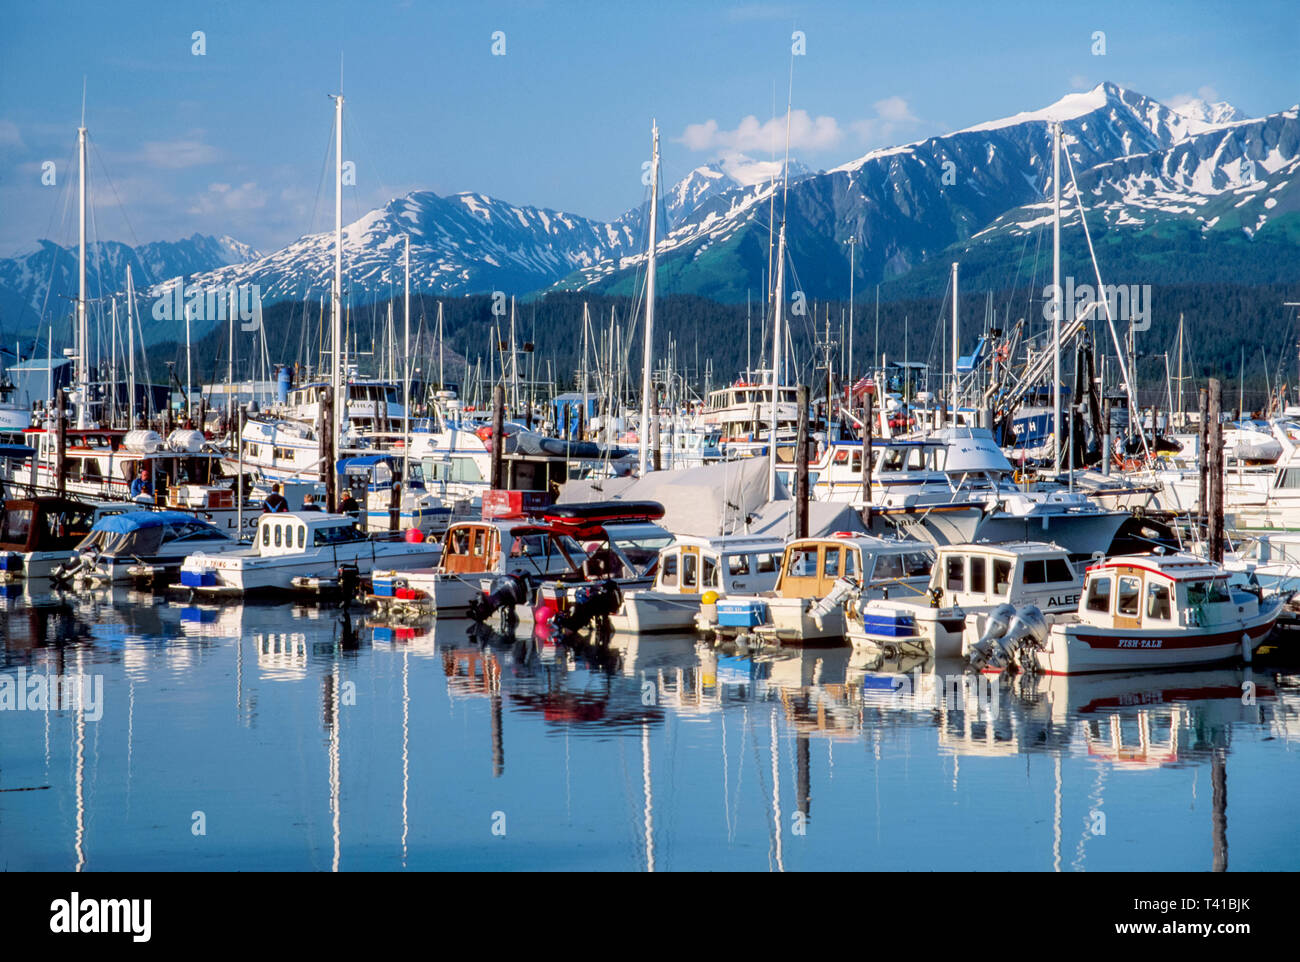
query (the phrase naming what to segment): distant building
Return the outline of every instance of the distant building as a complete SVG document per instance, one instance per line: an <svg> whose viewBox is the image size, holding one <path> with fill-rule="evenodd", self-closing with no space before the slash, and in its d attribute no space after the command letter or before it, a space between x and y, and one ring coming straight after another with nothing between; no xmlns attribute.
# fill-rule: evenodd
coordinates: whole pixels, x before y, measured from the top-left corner
<svg viewBox="0 0 1300 962"><path fill-rule="evenodd" d="M75 372L72 360L56 357L52 359L36 358L16 363L8 367L5 372L15 388L12 401L30 410L34 403L47 400L53 392L71 386Z"/></svg>

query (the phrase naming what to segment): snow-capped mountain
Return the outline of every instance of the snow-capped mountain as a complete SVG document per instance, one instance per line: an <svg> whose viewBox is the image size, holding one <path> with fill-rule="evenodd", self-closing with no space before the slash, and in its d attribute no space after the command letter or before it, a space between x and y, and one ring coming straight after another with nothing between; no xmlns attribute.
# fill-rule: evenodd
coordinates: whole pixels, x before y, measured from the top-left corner
<svg viewBox="0 0 1300 962"><path fill-rule="evenodd" d="M855 274L860 285L900 276L952 246L980 236L1013 211L1024 229L1040 224L1051 183L1051 122L1061 123L1077 175L1116 204L1112 222L1130 224L1152 203L1187 213L1205 205L1193 199L1245 184L1253 164L1257 195L1265 177L1283 178L1297 156L1296 123L1293 110L1255 121L1210 121L1181 113L1139 93L1106 83L1048 106L902 146L881 149L790 186L786 238L801 289L810 297L840 297L847 293L849 266L848 238L856 238ZM657 254L673 277L674 290L734 300L761 289L769 233L770 185L717 192L661 242ZM559 286L625 293L632 289L629 279L645 258L641 252L628 259L597 264L561 281ZM1256 232L1268 219L1263 220L1240 226Z"/></svg>
<svg viewBox="0 0 1300 962"><path fill-rule="evenodd" d="M786 216L792 282L808 297L841 297L847 294L851 237L858 289L950 260L956 252L1019 242L1046 223L1051 184L1051 122L1060 122L1087 207L1131 243L1154 225L1174 221L1197 236L1238 238L1248 244L1265 237L1296 247L1300 129L1297 108L1250 120L1228 104L1182 103L1176 108L1107 82L1047 106L908 144L878 150L816 174L791 161ZM364 215L344 230L345 294L356 305L401 293L403 237L410 236L412 291L448 295L501 291L520 295L557 288L631 294L645 259L647 208L645 202L609 222L467 192L444 196L419 190ZM662 192L659 251L665 293L688 293L737 302L764 290L773 217L782 218L781 163L733 155L696 168ZM101 245L92 258L92 291L121 290L125 263L133 263L140 289L179 276L202 286L256 284L264 302L328 298L333 272L333 232L306 235L280 250L262 255L228 238L194 237L173 244ZM0 262L0 325L23 329L68 314L59 296L75 294L75 253L45 242L34 253ZM150 339L176 335L155 324Z"/></svg>
<svg viewBox="0 0 1300 962"><path fill-rule="evenodd" d="M152 242L133 247L116 241L92 242L87 249L87 289L94 298L124 291L126 268L130 265L135 285L142 292L161 284L233 264L240 264L261 256L259 251L228 236L195 235L176 241ZM76 245L65 247L43 239L33 251L0 260L0 326L7 330L26 330L69 314L78 291L78 253Z"/></svg>

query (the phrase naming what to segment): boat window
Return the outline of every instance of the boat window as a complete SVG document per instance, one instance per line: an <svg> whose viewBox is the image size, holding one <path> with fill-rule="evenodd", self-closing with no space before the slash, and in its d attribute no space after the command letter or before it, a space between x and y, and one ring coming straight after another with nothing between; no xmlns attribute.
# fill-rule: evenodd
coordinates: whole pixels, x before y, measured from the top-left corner
<svg viewBox="0 0 1300 962"><path fill-rule="evenodd" d="M706 555L703 560L703 572L702 587L718 587L718 566L714 558Z"/></svg>
<svg viewBox="0 0 1300 962"><path fill-rule="evenodd" d="M920 447L909 448L906 466L908 471L919 471L924 468L925 450Z"/></svg>
<svg viewBox="0 0 1300 962"><path fill-rule="evenodd" d="M1086 604L1087 610L1108 613L1110 609L1110 600L1112 579L1108 576L1094 578L1089 585Z"/></svg>
<svg viewBox="0 0 1300 962"><path fill-rule="evenodd" d="M987 593L987 573L988 559L984 557L974 556L971 560L970 574L971 592Z"/></svg>
<svg viewBox="0 0 1300 962"><path fill-rule="evenodd" d="M728 574L734 576L748 575L750 572L750 563L748 555L731 555L726 558Z"/></svg>
<svg viewBox="0 0 1300 962"><path fill-rule="evenodd" d="M791 549L789 556L789 563L787 567L787 575L793 577L816 577L818 573L817 568L817 548L813 546L805 548Z"/></svg>
<svg viewBox="0 0 1300 962"><path fill-rule="evenodd" d="M301 549L305 547L305 534L306 530L305 525L299 525L297 528L297 547Z"/></svg>
<svg viewBox="0 0 1300 962"><path fill-rule="evenodd" d="M934 449L932 454L933 464L933 470L940 471L944 470L946 463L947 449L942 447Z"/></svg>
<svg viewBox="0 0 1300 962"><path fill-rule="evenodd" d="M777 570L776 554L768 553L763 553L755 556L756 566L755 570L759 573L771 573Z"/></svg>
<svg viewBox="0 0 1300 962"><path fill-rule="evenodd" d="M1045 560L1039 559L1025 562L1024 567L1024 584L1042 584L1048 581L1046 565Z"/></svg>
<svg viewBox="0 0 1300 962"><path fill-rule="evenodd" d="M964 574L965 568L965 556L948 556L946 563L946 588L950 591L963 591L965 584Z"/></svg>
<svg viewBox="0 0 1300 962"><path fill-rule="evenodd" d="M270 532L271 525L263 525L262 530L262 546L270 546Z"/></svg>
<svg viewBox="0 0 1300 962"><path fill-rule="evenodd" d="M1141 584L1141 578L1129 576L1121 576L1118 583L1116 612L1118 615L1137 616L1139 612L1139 599Z"/></svg>
<svg viewBox="0 0 1300 962"><path fill-rule="evenodd" d="M1227 602L1230 598L1225 585L1222 581L1201 581L1188 584L1188 602L1192 605Z"/></svg>
<svg viewBox="0 0 1300 962"><path fill-rule="evenodd" d="M858 474L862 474L862 452L856 450L852 455L851 465L850 469L851 473Z"/></svg>
<svg viewBox="0 0 1300 962"><path fill-rule="evenodd" d="M858 551L855 549L845 548L844 577L854 577L857 573L857 563Z"/></svg>
<svg viewBox="0 0 1300 962"><path fill-rule="evenodd" d="M482 529L474 529L472 537L472 555L476 557L481 557L484 553L484 534Z"/></svg>
<svg viewBox="0 0 1300 962"><path fill-rule="evenodd" d="M828 548L825 553L823 573L827 577L839 577L840 572L843 549L832 548Z"/></svg>
<svg viewBox="0 0 1300 962"><path fill-rule="evenodd" d="M906 578L926 577L930 576L934 560L933 555L927 552L908 552L903 555L903 564Z"/></svg>
<svg viewBox="0 0 1300 962"><path fill-rule="evenodd" d="M1147 617L1152 619L1169 620L1171 616L1171 603L1169 587L1163 584L1151 583L1148 587Z"/></svg>
<svg viewBox="0 0 1300 962"><path fill-rule="evenodd" d="M282 525L274 525L274 547L282 547Z"/></svg>
<svg viewBox="0 0 1300 962"><path fill-rule="evenodd" d="M1281 471L1277 487L1284 488L1300 488L1300 468L1286 468Z"/></svg>
<svg viewBox="0 0 1300 962"><path fill-rule="evenodd" d="M698 585L697 577L698 573L697 569L698 559L694 553L684 553L682 556L682 586L688 588L694 588Z"/></svg>
<svg viewBox="0 0 1300 962"><path fill-rule="evenodd" d="M1013 563L1008 559L994 558L993 563L993 589L995 594L1005 596L1009 594L1010 585L1013 569Z"/></svg>
<svg viewBox="0 0 1300 962"><path fill-rule="evenodd" d="M903 556L899 554L881 554L877 556L872 576L873 581L895 580L904 578Z"/></svg>
<svg viewBox="0 0 1300 962"><path fill-rule="evenodd" d="M13 508L5 510L3 518L3 530L0 534L0 541L11 544L26 544L32 518L32 508Z"/></svg>
<svg viewBox="0 0 1300 962"><path fill-rule="evenodd" d="M676 587L678 584L678 553L675 552L665 555L662 562L661 579L661 585L668 587Z"/></svg>
<svg viewBox="0 0 1300 962"><path fill-rule="evenodd" d="M906 449L900 447L898 448L888 448L883 453L879 470L884 471L900 471L903 467Z"/></svg>
<svg viewBox="0 0 1300 962"><path fill-rule="evenodd" d="M1051 582L1071 582L1075 581L1075 575L1068 562L1062 558L1054 558L1046 560L1046 581Z"/></svg>

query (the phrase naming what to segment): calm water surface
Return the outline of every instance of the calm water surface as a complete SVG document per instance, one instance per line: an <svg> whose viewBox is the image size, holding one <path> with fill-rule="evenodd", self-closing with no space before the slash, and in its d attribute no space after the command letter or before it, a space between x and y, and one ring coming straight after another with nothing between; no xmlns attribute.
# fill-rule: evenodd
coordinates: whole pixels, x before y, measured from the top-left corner
<svg viewBox="0 0 1300 962"><path fill-rule="evenodd" d="M716 651L688 637L614 638L608 649L573 650L499 638L472 640L462 620L413 629L384 626L355 609L349 626L336 610L282 604L200 607L123 591L75 594L12 586L4 598L0 680L79 674L102 679L102 713L38 707L0 711L0 870L133 870L597 869L602 870L956 870L1297 869L1300 837L1300 675L1268 668L962 684L960 666L873 658L846 648L752 654Z"/></svg>

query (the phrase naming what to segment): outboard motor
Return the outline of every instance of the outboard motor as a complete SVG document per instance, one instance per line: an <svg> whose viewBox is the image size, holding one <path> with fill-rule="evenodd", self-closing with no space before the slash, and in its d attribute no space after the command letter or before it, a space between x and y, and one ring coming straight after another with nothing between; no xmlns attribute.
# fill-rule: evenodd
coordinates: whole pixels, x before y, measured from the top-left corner
<svg viewBox="0 0 1300 962"><path fill-rule="evenodd" d="M360 581L359 568L353 564L343 564L336 571L337 582L341 597L341 603L345 608L356 595Z"/></svg>
<svg viewBox="0 0 1300 962"><path fill-rule="evenodd" d="M57 583L66 583L94 570L99 557L99 550L94 544L73 553L68 560L52 571L51 580Z"/></svg>
<svg viewBox="0 0 1300 962"><path fill-rule="evenodd" d="M990 614L983 634L978 641L971 645L967 653L968 663L977 670L981 670L987 666L997 641L1005 636L1010 625L1016 614L1015 606L1008 604L1003 604L994 609Z"/></svg>
<svg viewBox="0 0 1300 962"><path fill-rule="evenodd" d="M526 580L516 572L499 576L493 580L486 594L471 601L469 606L468 617L475 622L484 622L501 608L505 608L509 617L513 619L515 606L528 602L528 586Z"/></svg>
<svg viewBox="0 0 1300 962"><path fill-rule="evenodd" d="M823 619L835 610L859 588L855 582L845 578L837 578L830 592L810 610L809 614L819 630L823 628Z"/></svg>
<svg viewBox="0 0 1300 962"><path fill-rule="evenodd" d="M568 611L557 614L553 620L555 625L566 631L577 632L596 619L606 619L617 611L622 603L622 593L616 582L610 579L580 587L575 591L574 603Z"/></svg>
<svg viewBox="0 0 1300 962"><path fill-rule="evenodd" d="M990 667L1001 669L1011 664L1015 651L1020 648L1040 648L1048 633L1049 627L1040 609L1033 605L1029 605L1018 610L1003 636L998 639L989 660Z"/></svg>

